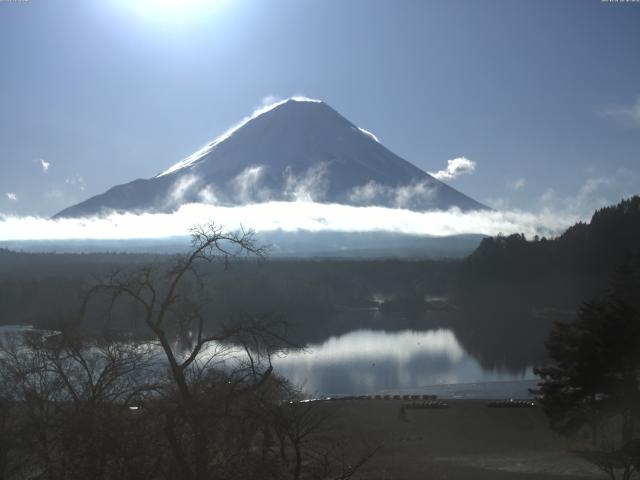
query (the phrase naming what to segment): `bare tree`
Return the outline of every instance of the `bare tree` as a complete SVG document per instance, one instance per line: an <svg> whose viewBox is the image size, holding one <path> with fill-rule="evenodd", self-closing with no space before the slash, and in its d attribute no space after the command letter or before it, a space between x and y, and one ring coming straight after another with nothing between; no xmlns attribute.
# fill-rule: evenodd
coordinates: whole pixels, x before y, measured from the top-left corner
<svg viewBox="0 0 640 480"><path fill-rule="evenodd" d="M234 345L244 351L244 362L235 365L226 383L226 402L240 395L245 395L260 388L271 375L273 368L270 361L272 355L286 344L283 336L277 332L278 323L255 319L220 327L212 331L211 324L205 317L204 308L208 299L205 278L200 265L222 260L227 265L229 259L250 255L262 260L267 252L261 247L256 245L254 231L225 232L220 226L209 224L192 228L192 247L189 253L180 257L166 267L149 266L130 272L117 272L91 288L85 298L82 309L83 317L87 312L89 303L95 296L107 293L111 307L123 300L135 303L142 311L141 319L157 341L167 364L172 384L176 392L174 405L166 411L164 430L176 467L182 477L197 480L209 478L212 468L211 459L216 457L216 452L210 452L211 436L203 419L209 418L208 406L201 396L203 374L214 359L227 358L225 346ZM187 345L179 345L173 340L177 337L190 339Z"/></svg>
<svg viewBox="0 0 640 480"><path fill-rule="evenodd" d="M287 396L286 400L272 405L270 409L265 409L271 416L270 424L278 441L277 452L292 479L345 480L354 476L369 460L377 450L362 442L345 438L342 429L341 409L338 404L315 400L304 399L298 390L283 382L282 387L286 389Z"/></svg>
<svg viewBox="0 0 640 480"><path fill-rule="evenodd" d="M135 460L131 454L132 441L136 436L135 431L149 433L148 425L137 428L140 419L131 417L131 408L139 399L149 395L155 387L148 352L139 346L116 342L102 343L93 340L68 337L62 334L49 336L40 332L14 338L0 349L0 378L5 403L11 407L11 445L4 445L4 478L43 478L55 480L69 478L151 478L145 474L154 470L156 461L139 448L135 453ZM148 444L148 451L155 449L156 445Z"/></svg>
<svg viewBox="0 0 640 480"><path fill-rule="evenodd" d="M255 244L253 231L226 232L212 224L192 230L192 247L187 254L144 266L114 272L91 286L83 297L80 316L53 335L41 332L25 336L0 350L0 408L0 478L40 478L48 480L103 479L245 479L345 479L352 476L374 452L370 450L359 456L341 439L330 407L302 401L298 391L274 373L272 359L295 346L287 340L286 325L280 318L269 315L236 318L226 322L217 321L207 275L209 263L220 262L226 269L230 259L248 255L261 260L267 252ZM126 338L114 328L121 312L135 312L135 321L150 332L151 340ZM99 336L87 335L87 327L97 323L104 325ZM107 319L96 318L102 305L107 305Z"/></svg>

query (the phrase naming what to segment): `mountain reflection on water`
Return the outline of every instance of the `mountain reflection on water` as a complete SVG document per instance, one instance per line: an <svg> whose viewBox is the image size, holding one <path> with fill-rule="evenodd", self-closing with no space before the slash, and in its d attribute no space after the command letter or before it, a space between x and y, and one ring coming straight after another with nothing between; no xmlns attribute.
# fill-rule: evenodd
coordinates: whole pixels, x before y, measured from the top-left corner
<svg viewBox="0 0 640 480"><path fill-rule="evenodd" d="M320 343L310 345L303 351L294 352L274 362L277 371L312 395L351 395L407 393L438 393L445 396L460 395L494 397L518 395L527 396L527 388L535 384L532 369L528 368L518 371L503 369L486 370L470 355L465 351L452 330L443 328L423 331L410 330L392 331L362 329L331 337Z"/></svg>

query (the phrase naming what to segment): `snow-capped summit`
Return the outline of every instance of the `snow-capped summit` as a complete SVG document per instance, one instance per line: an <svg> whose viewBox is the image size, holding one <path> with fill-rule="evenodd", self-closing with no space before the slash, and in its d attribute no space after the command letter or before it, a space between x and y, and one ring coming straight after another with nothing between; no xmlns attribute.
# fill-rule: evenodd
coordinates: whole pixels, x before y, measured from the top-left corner
<svg viewBox="0 0 640 480"><path fill-rule="evenodd" d="M305 97L296 96L267 105L255 111L251 116L247 117L199 150L182 160L171 166L171 167L156 176L159 177L189 166L199 160L213 149L217 145L228 138L234 133L252 120L288 102L299 102L322 103L322 101Z"/></svg>
<svg viewBox="0 0 640 480"><path fill-rule="evenodd" d="M62 211L55 217L73 217L93 215L114 211L171 211L183 204L196 202L232 205L262 202L271 200L288 201L305 200L356 205L374 205L417 210L446 209L455 206L463 210L487 208L387 150L372 133L353 124L322 101L299 97L294 97L260 109L201 149L153 177L113 187L108 191Z"/></svg>

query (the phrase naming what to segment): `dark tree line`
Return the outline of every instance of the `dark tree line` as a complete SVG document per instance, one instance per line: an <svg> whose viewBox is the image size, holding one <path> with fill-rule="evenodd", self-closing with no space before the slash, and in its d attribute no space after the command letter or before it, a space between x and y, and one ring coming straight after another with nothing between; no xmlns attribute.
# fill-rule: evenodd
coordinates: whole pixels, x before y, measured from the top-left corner
<svg viewBox="0 0 640 480"><path fill-rule="evenodd" d="M409 295L424 299L424 294L448 296L458 263L454 261L342 260L273 260L260 264L244 259L236 259L232 267L226 271L217 264L200 266L200 270L208 276L209 296L214 302L216 315L208 315L207 320L267 312L285 312L290 323L300 328L290 330L292 335L300 334L299 342L323 340L323 334L335 334L337 331L313 331L329 318L350 310L365 309L375 305L376 293L388 299L403 298ZM160 267L171 262L172 256L113 254L46 254L20 253L0 250L0 324L28 324L45 328L58 328L58 319L66 317L78 304L80 290L116 269L121 272L150 264ZM113 321L119 321L121 329L130 329L133 307L121 305ZM138 324L139 333L149 332ZM423 303L421 314L426 310L427 305Z"/></svg>
<svg viewBox="0 0 640 480"><path fill-rule="evenodd" d="M475 252L462 262L454 287L455 303L459 306L456 331L465 348L488 367L506 364L525 366L533 361L542 362L546 355L543 344L555 321L568 321L574 317L584 299L600 297L608 288L609 281L621 264L635 270L640 263L640 197L636 196L595 212L589 223L578 223L555 239L538 238L528 239L522 234L485 238ZM629 278L621 288L633 288Z"/></svg>
<svg viewBox="0 0 640 480"><path fill-rule="evenodd" d="M558 305L572 306L605 290L610 277L618 265L631 262L640 252L640 196L635 196L612 206L603 208L595 212L588 224L579 223L569 228L561 235L555 239L538 238L528 239L521 234L485 238L474 252L463 263L457 280L456 297L460 303L481 303L486 300L486 295L499 289L511 293L516 293L519 299L531 303L551 303Z"/></svg>

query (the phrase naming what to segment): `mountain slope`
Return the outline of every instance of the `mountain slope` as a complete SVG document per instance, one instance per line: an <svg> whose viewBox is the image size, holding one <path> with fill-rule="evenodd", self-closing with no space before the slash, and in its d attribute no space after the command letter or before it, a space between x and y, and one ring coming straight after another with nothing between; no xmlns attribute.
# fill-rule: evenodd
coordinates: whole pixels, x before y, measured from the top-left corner
<svg viewBox="0 0 640 480"><path fill-rule="evenodd" d="M56 217L74 217L94 215L115 211L171 211L186 203L201 202L225 205L235 205L275 200L285 201L306 200L354 205L375 205L416 210L445 209L455 206L463 210L484 209L483 205L439 181L387 149L370 133L354 125L325 103L307 99L290 99L266 109L202 149L153 178L136 180L116 187L60 212Z"/></svg>

